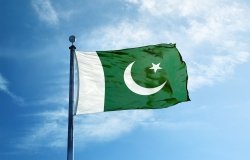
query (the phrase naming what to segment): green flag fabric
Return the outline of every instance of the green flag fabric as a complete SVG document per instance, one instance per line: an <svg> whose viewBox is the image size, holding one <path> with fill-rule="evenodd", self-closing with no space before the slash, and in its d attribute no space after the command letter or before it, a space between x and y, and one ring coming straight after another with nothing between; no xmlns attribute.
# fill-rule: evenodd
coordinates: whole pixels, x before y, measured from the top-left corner
<svg viewBox="0 0 250 160"><path fill-rule="evenodd" d="M86 52L76 51L76 55L79 77L79 92L78 105L76 110L76 114L80 114L133 109L155 109L168 107L184 101L189 101L189 97L187 87L187 82L188 78L186 65L177 49L175 44L159 44L135 48L124 49L120 50L106 51Z"/></svg>

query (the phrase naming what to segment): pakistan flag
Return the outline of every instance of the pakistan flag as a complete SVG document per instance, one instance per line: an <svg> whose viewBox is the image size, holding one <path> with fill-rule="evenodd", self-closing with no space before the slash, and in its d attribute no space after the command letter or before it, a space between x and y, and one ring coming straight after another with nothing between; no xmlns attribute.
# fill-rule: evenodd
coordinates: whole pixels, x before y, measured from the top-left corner
<svg viewBox="0 0 250 160"><path fill-rule="evenodd" d="M189 101L189 98L187 88L187 82L188 78L186 65L177 49L175 44L159 44L157 45L151 45L142 47L108 51L84 52L76 51L76 55L78 70L78 104L76 110L76 114L94 113L99 112L134 109L155 109L168 107L184 101Z"/></svg>

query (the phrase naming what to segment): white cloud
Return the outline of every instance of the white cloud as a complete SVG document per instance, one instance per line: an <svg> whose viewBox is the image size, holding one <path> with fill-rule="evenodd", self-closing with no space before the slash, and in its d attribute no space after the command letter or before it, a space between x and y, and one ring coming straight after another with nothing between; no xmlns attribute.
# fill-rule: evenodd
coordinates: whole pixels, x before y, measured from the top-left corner
<svg viewBox="0 0 250 160"><path fill-rule="evenodd" d="M33 103L30 103L30 105L46 105L51 104L64 105L68 103L68 95L64 93L59 93L57 94L53 94L55 95L51 94L51 95L46 97L43 99L37 101Z"/></svg>
<svg viewBox="0 0 250 160"><path fill-rule="evenodd" d="M24 105L24 101L23 98L20 97L11 92L8 87L8 82L0 73L0 91L2 91L8 95L16 102L20 105Z"/></svg>
<svg viewBox="0 0 250 160"><path fill-rule="evenodd" d="M199 63L193 64L191 68L189 68L189 72L191 76L189 78L189 86L191 90L194 90L201 87L208 85L212 85L217 82L223 80L227 77L233 73L236 66L245 62L249 60L249 56L250 54L245 52L241 52L237 54L226 55L222 56L212 56L211 61L211 63L207 65L197 64Z"/></svg>
<svg viewBox="0 0 250 160"><path fill-rule="evenodd" d="M86 116L86 118L81 118L79 115L79 118L76 118L76 131L75 133L76 137L76 141L79 140L80 142L83 141L93 140L104 141L115 139L120 136L131 131L132 130L136 127L140 126L143 121L153 117L153 112L149 111L137 110L133 110L135 111L112 112Z"/></svg>
<svg viewBox="0 0 250 160"><path fill-rule="evenodd" d="M80 146L84 145L90 141L107 141L115 139L119 137L125 133L128 133L138 126L145 120L151 118L154 114L150 111L136 111L112 112L99 114L85 115L75 117L74 134L75 144ZM34 116L38 116L43 118L43 122L29 131L28 135L21 140L22 145L18 145L17 148L28 149L36 149L40 147L65 147L67 144L67 109L61 109L49 112L45 112L41 114L33 115Z"/></svg>
<svg viewBox="0 0 250 160"><path fill-rule="evenodd" d="M0 73L0 90L5 91L5 92L8 91L8 86L7 88L8 83L6 79L5 81L5 79Z"/></svg>
<svg viewBox="0 0 250 160"><path fill-rule="evenodd" d="M230 3L226 5L223 3L219 3L215 6L210 6L212 7L211 11L207 11L207 13L200 22L198 19L192 19L190 22L190 28L187 29L188 34L195 42L199 42L208 41L212 43L217 44L225 45L228 41L233 41L236 37L237 39L237 34L248 30L249 26L250 27L248 18L249 14L248 8L240 4L234 3ZM231 49L231 47L227 45L226 48L230 47ZM236 40L237 44L240 42Z"/></svg>
<svg viewBox="0 0 250 160"><path fill-rule="evenodd" d="M33 8L37 14L39 19L44 22L48 24L48 25L55 26L59 25L62 20L64 20L69 21L73 15L79 12L79 9L71 9L70 3L67 3L67 1L63 1L63 3L57 3L57 5L53 5L53 4L51 0L32 0L31 3L31 4Z"/></svg>
<svg viewBox="0 0 250 160"><path fill-rule="evenodd" d="M138 14L132 15L134 19L123 19L117 23L114 23L99 27L87 36L88 40L86 43L86 34L82 38L89 48L96 50L100 50L119 49L127 47L132 47L165 42L170 43L177 43L177 46L187 63L190 71L189 89L196 89L208 85L213 85L225 79L234 72L237 66L248 61L250 53L249 46L249 32L250 22L249 18L250 13L249 11L250 5L239 2L230 2L223 0L200 1L198 0L178 0L174 1L170 0L126 0L127 4L137 7ZM207 61L202 63L203 57L207 57ZM244 61L240 60L242 56L246 59ZM210 70L206 69L204 72L204 68L210 68Z"/></svg>
<svg viewBox="0 0 250 160"><path fill-rule="evenodd" d="M31 130L27 132L28 134L27 136L22 139L21 138L20 146L18 143L17 147L23 149L28 149L30 150L37 149L40 147L62 147L66 146L67 123L66 121L67 117L67 113L66 109L62 109L58 110L46 112L40 114L32 115L35 116L42 117L43 121L40 125L34 126Z"/></svg>
<svg viewBox="0 0 250 160"><path fill-rule="evenodd" d="M59 71L55 74L54 74L52 79L44 81L43 84L44 88L46 88L45 92L47 93L42 97L38 97L40 98L33 101L30 101L29 104L25 104L34 106L41 105L45 106L46 105L58 105L63 106L66 104L68 104L68 97L69 83L68 81L69 71ZM77 92L77 90L74 91ZM66 69L61 69L64 70Z"/></svg>
<svg viewBox="0 0 250 160"><path fill-rule="evenodd" d="M97 46L95 45L98 44L98 49L111 49L109 48L116 49L120 49L120 47L127 47L131 45L132 44L142 44L140 45L146 44L150 41L153 36L150 30L147 28L141 25L136 23L131 24L126 21L122 21L121 23L114 25L105 26L96 30L96 31L92 32L90 36L95 38L93 38L89 39L87 43L93 48ZM86 39L81 39L81 37L80 37L80 44L84 44L85 43L81 43L81 41L86 41Z"/></svg>
<svg viewBox="0 0 250 160"><path fill-rule="evenodd" d="M59 19L58 14L51 3L50 0L33 0L32 3L32 5L38 15L41 20L46 22L51 25L57 25L59 23Z"/></svg>

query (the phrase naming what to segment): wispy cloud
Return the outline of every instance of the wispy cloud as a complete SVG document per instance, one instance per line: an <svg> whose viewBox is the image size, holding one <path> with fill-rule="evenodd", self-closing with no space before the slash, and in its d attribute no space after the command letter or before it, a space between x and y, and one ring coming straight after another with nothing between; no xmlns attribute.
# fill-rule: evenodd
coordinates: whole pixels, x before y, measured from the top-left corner
<svg viewBox="0 0 250 160"><path fill-rule="evenodd" d="M250 56L249 53L244 52L240 52L236 54L235 54L220 56L212 56L210 61L212 63L205 65L197 63L196 63L192 65L194 67L190 68L189 67L189 72L191 75L189 79L190 83L189 84L190 89L194 90L201 87L209 85L213 85L215 83L219 81L222 81L227 77L233 73L236 66L245 62L248 61Z"/></svg>
<svg viewBox="0 0 250 160"><path fill-rule="evenodd" d="M129 23L129 21L125 20L118 24L105 26L99 28L91 33L90 37L91 37L87 43L89 44L91 48L96 48L94 47L98 46L98 49L104 49L102 50L113 49L119 49L123 47L127 47L133 45L139 45L137 44L145 45L151 41L155 38L152 31L151 30L140 23ZM81 36L79 40L81 45L85 43L81 43L81 41L85 41L86 40L81 40Z"/></svg>
<svg viewBox="0 0 250 160"><path fill-rule="evenodd" d="M84 149L88 143L93 142L105 142L114 140L131 132L136 128L144 128L142 129L155 128L162 129L172 131L180 130L184 130L192 128L203 128L212 127L207 124L196 120L190 121L185 120L187 119L179 120L171 119L170 116L162 118L156 117L154 112L150 110L129 110L131 111L115 112L110 112L77 116L75 117L74 126L74 139L75 147L79 149ZM67 109L64 108L32 115L42 119L42 123L41 123L28 131L26 136L22 139L20 141L16 147L20 149L29 150L36 150L41 147L52 148L64 148L67 144Z"/></svg>
<svg viewBox="0 0 250 160"><path fill-rule="evenodd" d="M0 73L0 90L5 91L5 92L8 91L8 86L7 88L8 83L6 79L5 81L5 79Z"/></svg>
<svg viewBox="0 0 250 160"><path fill-rule="evenodd" d="M16 95L12 92L9 90L8 86L8 82L0 73L0 91L4 92L5 93L11 97L14 101L20 105L24 105L24 99Z"/></svg>
<svg viewBox="0 0 250 160"><path fill-rule="evenodd" d="M51 26L55 26L59 25L62 20L64 20L69 21L72 16L73 15L79 11L80 10L74 10L70 8L71 4L66 1L63 1L62 4L64 5L61 5L57 3L57 5L53 5L52 1L50 0L32 0L31 3L31 4L39 19L44 22ZM56 3L56 1L53 2Z"/></svg>
<svg viewBox="0 0 250 160"><path fill-rule="evenodd" d="M45 90L46 94L42 94L42 96L37 98L37 99L31 101L26 105L31 105L40 106L40 105L44 106L49 105L60 106L65 106L65 104L68 104L68 99L69 81L68 83L69 77L69 72L64 70L66 69L64 68L60 68L61 70L57 72L57 73L53 75L53 78L44 81L43 84L44 88L46 88Z"/></svg>
<svg viewBox="0 0 250 160"><path fill-rule="evenodd" d="M75 128L74 132L75 136L75 141L76 145L83 146L90 141L109 141L117 138L126 133L128 133L136 127L140 126L146 120L154 116L151 111L125 111L123 112L118 112L114 113L110 112L108 113L87 115L83 116L75 117ZM40 147L66 147L67 131L67 109L61 109L57 110L34 115L32 116L38 116L43 119L43 123L35 127L27 133L29 134L21 140L22 142L16 147L23 149L37 149Z"/></svg>
<svg viewBox="0 0 250 160"><path fill-rule="evenodd" d="M76 137L76 141L79 140L80 144L84 142L96 140L99 141L107 141L115 139L126 133L128 133L132 131L135 127L141 126L141 125L144 121L149 119L153 117L153 112L149 111L138 110L134 111L112 112L101 114L97 114L89 115L84 118L80 116L76 118L76 131L75 133Z"/></svg>
<svg viewBox="0 0 250 160"><path fill-rule="evenodd" d="M66 118L67 120L67 114L66 109L60 109L62 110L58 110L46 112L38 114L31 116L37 116L43 119L43 121L40 125L34 126L31 130L27 131L28 134L20 140L21 142L15 146L21 149L35 150L40 148L41 147L61 147L65 146L66 135L67 131L67 123Z"/></svg>
<svg viewBox="0 0 250 160"><path fill-rule="evenodd" d="M194 90L207 85L212 85L225 79L235 70L237 66L249 60L250 51L248 43L250 39L248 29L250 26L250 21L248 17L250 13L249 11L250 5L237 2L226 2L222 0L201 1L195 0L179 0L175 1L167 0L126 0L127 4L137 7L137 14L133 15L133 19L126 18L116 23L109 24L96 29L87 36L89 40L87 44L89 48L97 50L104 49L114 49L166 42L173 43L177 43L177 46L188 64L188 69L190 72L189 88ZM204 57L208 58L206 62L202 61ZM81 38L86 39L86 34ZM205 72L203 68L209 68ZM244 56L244 60L240 59Z"/></svg>
<svg viewBox="0 0 250 160"><path fill-rule="evenodd" d="M32 3L32 5L38 15L40 19L41 20L49 24L50 25L57 25L59 22L59 17L57 12L54 8L53 5L52 5L50 0L33 0Z"/></svg>

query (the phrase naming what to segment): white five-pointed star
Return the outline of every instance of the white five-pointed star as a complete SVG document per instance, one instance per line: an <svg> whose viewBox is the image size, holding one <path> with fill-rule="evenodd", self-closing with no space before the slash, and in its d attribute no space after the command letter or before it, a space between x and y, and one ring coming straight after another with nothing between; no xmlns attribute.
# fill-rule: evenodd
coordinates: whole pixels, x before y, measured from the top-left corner
<svg viewBox="0 0 250 160"><path fill-rule="evenodd" d="M160 67L160 63L156 64L152 63L152 67L149 69L153 69L155 73L157 73L155 72L159 69L163 69Z"/></svg>

